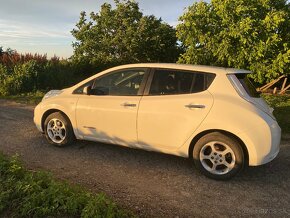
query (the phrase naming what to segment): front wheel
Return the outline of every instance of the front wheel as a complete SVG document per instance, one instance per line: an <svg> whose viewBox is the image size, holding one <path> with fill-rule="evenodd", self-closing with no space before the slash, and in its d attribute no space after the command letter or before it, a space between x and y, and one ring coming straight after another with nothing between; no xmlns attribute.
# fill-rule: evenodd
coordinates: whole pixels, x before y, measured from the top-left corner
<svg viewBox="0 0 290 218"><path fill-rule="evenodd" d="M44 123L45 135L49 143L53 144L59 147L67 145L73 142L74 138L74 134L73 131L72 126L69 120L66 116L59 112L55 112L55 113L50 114L46 119Z"/></svg>
<svg viewBox="0 0 290 218"><path fill-rule="evenodd" d="M243 151L239 142L232 138L218 132L208 134L199 139L195 145L193 151L193 158L195 165L200 171L200 172L208 177L218 180L223 180L230 179L242 170L244 166L244 156Z"/></svg>

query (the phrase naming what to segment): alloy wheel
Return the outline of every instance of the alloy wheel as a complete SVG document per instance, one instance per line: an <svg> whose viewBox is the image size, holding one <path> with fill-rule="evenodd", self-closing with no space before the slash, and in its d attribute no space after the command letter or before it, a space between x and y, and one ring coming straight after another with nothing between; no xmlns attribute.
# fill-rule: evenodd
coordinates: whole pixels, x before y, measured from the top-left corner
<svg viewBox="0 0 290 218"><path fill-rule="evenodd" d="M203 167L209 172L216 175L222 175L226 174L231 171L234 167L236 163L236 158L234 153L230 146L225 143L224 143L217 141L211 141L202 146L199 156L200 156L200 161Z"/></svg>
<svg viewBox="0 0 290 218"><path fill-rule="evenodd" d="M47 125L47 133L49 138L55 143L59 144L63 142L65 140L66 136L66 128L63 122L59 119L54 118L50 120Z"/></svg>

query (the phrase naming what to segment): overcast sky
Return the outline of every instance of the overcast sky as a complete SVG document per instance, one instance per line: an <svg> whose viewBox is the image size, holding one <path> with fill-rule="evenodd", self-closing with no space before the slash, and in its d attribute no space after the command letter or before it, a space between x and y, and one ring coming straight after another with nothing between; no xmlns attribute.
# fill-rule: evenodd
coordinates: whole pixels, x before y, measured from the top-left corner
<svg viewBox="0 0 290 218"><path fill-rule="evenodd" d="M71 56L73 52L71 44L74 39L71 35L70 31L72 30L79 19L79 15L81 11L92 12L90 11L98 12L101 6L104 2L113 3L113 0L106 1L102 0L0 0L0 45L5 49L9 47L23 53L31 52L32 53L46 53L50 57L56 55L65 58ZM193 4L194 0L137 0L137 1L142 12L147 15L152 14L172 25L176 25L179 17L183 12L186 7Z"/></svg>

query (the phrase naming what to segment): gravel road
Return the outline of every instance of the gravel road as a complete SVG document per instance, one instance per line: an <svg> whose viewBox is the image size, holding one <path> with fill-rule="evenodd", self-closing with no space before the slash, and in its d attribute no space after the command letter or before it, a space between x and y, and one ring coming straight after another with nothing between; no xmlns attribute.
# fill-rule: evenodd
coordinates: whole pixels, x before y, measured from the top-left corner
<svg viewBox="0 0 290 218"><path fill-rule="evenodd" d="M238 216L290 216L290 138L283 140L281 144L281 152L275 160L264 166L248 168L232 180L225 182L211 180L201 175L193 168L188 160L173 156L105 144L80 141L68 147L58 148L48 144L42 134L37 131L33 121L33 107L7 101L0 99L0 150L9 155L19 154L26 167L33 170L46 170L52 172L55 177L61 179L84 186L93 192L104 192L121 206L131 210L141 217L163 217Z"/></svg>

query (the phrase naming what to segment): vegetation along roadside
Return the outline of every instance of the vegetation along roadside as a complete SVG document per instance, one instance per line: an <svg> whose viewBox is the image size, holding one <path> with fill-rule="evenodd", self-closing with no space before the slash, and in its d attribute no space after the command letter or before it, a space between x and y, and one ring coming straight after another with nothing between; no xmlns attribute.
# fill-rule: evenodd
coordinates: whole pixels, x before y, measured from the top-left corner
<svg viewBox="0 0 290 218"><path fill-rule="evenodd" d="M282 130L282 136L286 134L286 135L290 135L290 96L289 94L285 95L277 95L267 94L263 94L263 97L266 101L274 110L274 115L278 122Z"/></svg>
<svg viewBox="0 0 290 218"><path fill-rule="evenodd" d="M24 168L16 156L9 158L0 153L0 217L4 216L5 217L108 217L112 218L117 217L135 217L132 213L126 211L120 208L103 194L91 194L80 187L70 185L64 182L60 182L53 179L51 175L45 172L31 172L25 169Z"/></svg>

